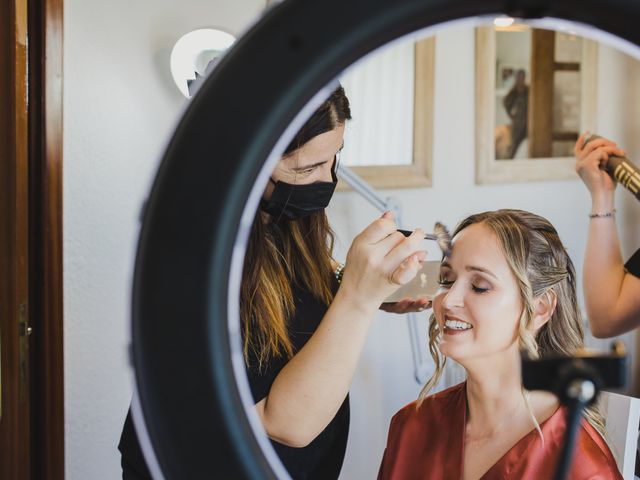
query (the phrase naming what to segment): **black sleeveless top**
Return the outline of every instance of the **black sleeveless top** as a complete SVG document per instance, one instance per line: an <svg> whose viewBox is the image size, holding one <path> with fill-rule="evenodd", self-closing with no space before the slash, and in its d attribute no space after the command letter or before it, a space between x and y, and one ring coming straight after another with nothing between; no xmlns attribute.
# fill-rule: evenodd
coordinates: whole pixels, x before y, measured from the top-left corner
<svg viewBox="0 0 640 480"><path fill-rule="evenodd" d="M328 480L337 479L344 459L349 427L349 401L347 396L336 415L326 428L305 448L293 448L271 441L282 462L294 480ZM327 306L318 300L305 289L293 285L295 312L288 325L288 331L294 347L294 353L300 350L314 333L327 310ZM118 448L122 455L123 480L135 480L151 478L141 451L129 411L126 419ZM279 372L287 363L287 359L274 359L260 371L255 368L246 368L254 402L257 403L267 396L274 381ZM249 358L249 365L256 365L256 360ZM337 289L337 282L333 282L334 293Z"/></svg>
<svg viewBox="0 0 640 480"><path fill-rule="evenodd" d="M634 254L625 264L625 269L631 274L635 276L640 278L640 248Z"/></svg>
<svg viewBox="0 0 640 480"><path fill-rule="evenodd" d="M292 448L272 440L272 444L284 465L294 480L305 479L317 479L328 480L337 479L344 459L349 427L349 401L347 396L334 418L327 426L308 446L301 448ZM305 289L293 285L293 294L295 305L295 312L288 325L288 331L296 353L304 346L318 327L327 310L326 306ZM254 368L246 368L255 404L267 396L276 377L289 360L283 359L274 359L261 372ZM255 359L249 358L249 365L257 365ZM334 282L334 293L337 289L337 282Z"/></svg>

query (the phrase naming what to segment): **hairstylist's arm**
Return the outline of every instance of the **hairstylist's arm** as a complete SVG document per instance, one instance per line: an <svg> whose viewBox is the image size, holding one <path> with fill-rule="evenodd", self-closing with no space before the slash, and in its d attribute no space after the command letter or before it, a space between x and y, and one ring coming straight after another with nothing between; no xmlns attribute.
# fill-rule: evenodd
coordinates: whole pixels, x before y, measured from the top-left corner
<svg viewBox="0 0 640 480"><path fill-rule="evenodd" d="M637 327L640 322L640 306L638 299L640 292L640 279L625 272L614 216L590 218L584 264L583 277L586 308L593 336L602 338L618 335ZM605 213L614 211L614 196L615 184L611 177L600 167L608 161L610 155L624 155L623 151L614 143L604 138L594 140L584 145L585 133L577 141L574 151L576 158L576 170L590 192L592 203L591 213Z"/></svg>
<svg viewBox="0 0 640 480"><path fill-rule="evenodd" d="M347 264L339 290L316 331L307 343L287 364L277 376L267 397L257 403L256 408L268 435L279 442L295 447L307 446L330 423L347 395L367 334L375 314L383 300L402 284L411 280L417 273L427 253L419 249L424 237L424 231L417 229L409 238L396 231L396 224L388 212L383 217L375 221L354 239L347 256Z"/></svg>

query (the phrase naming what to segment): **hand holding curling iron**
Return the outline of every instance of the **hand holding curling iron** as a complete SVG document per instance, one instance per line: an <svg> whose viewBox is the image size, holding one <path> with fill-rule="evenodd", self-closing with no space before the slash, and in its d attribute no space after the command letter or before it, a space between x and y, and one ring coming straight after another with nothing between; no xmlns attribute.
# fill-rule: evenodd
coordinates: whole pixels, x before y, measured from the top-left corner
<svg viewBox="0 0 640 480"><path fill-rule="evenodd" d="M580 137L575 146L574 151L576 158L576 170L591 193L594 203L594 207L601 207L610 208L613 204L613 193L616 181L620 183L640 200L640 169L627 158L625 151L618 147L616 143L596 135L591 135L587 132Z"/></svg>

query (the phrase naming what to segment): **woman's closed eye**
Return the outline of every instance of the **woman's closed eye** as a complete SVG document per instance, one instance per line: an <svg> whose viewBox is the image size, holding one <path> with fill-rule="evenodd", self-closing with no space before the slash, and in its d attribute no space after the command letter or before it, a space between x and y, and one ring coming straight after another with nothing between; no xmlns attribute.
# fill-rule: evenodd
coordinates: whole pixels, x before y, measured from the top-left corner
<svg viewBox="0 0 640 480"><path fill-rule="evenodd" d="M492 287L485 281L472 280L469 284L472 290L476 293L482 294L488 292ZM439 285L443 288L450 288L454 284L456 280L445 277L441 277L438 281Z"/></svg>
<svg viewBox="0 0 640 480"><path fill-rule="evenodd" d="M473 291L477 293L485 293L490 290L488 287L481 287L476 285L472 283L471 286Z"/></svg>
<svg viewBox="0 0 640 480"><path fill-rule="evenodd" d="M492 285L484 278L479 276L472 279L470 283L473 291L477 293L485 293L491 290Z"/></svg>

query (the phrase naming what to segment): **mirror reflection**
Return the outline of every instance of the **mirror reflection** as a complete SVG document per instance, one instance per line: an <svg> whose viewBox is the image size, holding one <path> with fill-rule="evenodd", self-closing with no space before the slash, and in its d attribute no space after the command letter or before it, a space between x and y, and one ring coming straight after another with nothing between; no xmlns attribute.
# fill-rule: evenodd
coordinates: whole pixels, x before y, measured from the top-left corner
<svg viewBox="0 0 640 480"><path fill-rule="evenodd" d="M523 479L542 468L552 476L561 448L549 440L551 429L568 427L556 396L539 390L522 396L518 351L525 346L537 355L572 354L585 347L606 349L608 344L590 336L580 279L584 266L582 257L589 220L584 188L575 172L569 185L542 184L482 190L474 183L473 128L474 83L472 74L474 31L457 27L442 31L435 37L441 57L435 59L434 160L443 166L442 180L429 188L393 192L394 214L381 237L370 236L380 225L380 211L357 190L335 192L325 212L336 237L329 237L331 261L316 255L315 269L340 278L326 304L307 285L306 292L295 291L290 323L284 327L296 342L291 354L282 354L267 380L249 364L248 370L257 410L279 456L295 478L319 473L347 478L393 478L415 478L415 472L428 470L438 479L454 471L476 479L486 473L504 473L508 461L521 462ZM532 75L545 62L566 65L542 82L552 92L536 93L538 100L551 93L546 136L552 139L540 158L572 155L581 130L582 81L579 72L584 39L572 34L525 28L495 34L524 35L530 39L497 41L504 78L494 97L496 112L512 90L524 87L526 104L526 132L517 150L527 150L538 133L530 133ZM280 198L296 199L298 190L319 189L339 177L344 182L356 148L348 143L351 125L362 121L368 130L382 133L366 136L367 148L382 150L398 125L407 125L390 116L370 114L361 117L350 102L351 119L308 142L290 145L272 175L257 216L287 237L282 212L265 216L264 204L285 178L291 183ZM439 293L417 305L413 297L388 308L375 284L376 272L365 268L363 238L371 245L386 242L403 249L410 239L394 234L396 228L421 228L424 234L437 219L454 226L466 218L454 237L454 253L438 270ZM605 472L618 479L625 460L635 455L635 445L619 438L610 443L606 425L636 417L628 395L602 394L600 406L587 409L580 437L597 446L597 456L579 448L575 458L594 474ZM510 241L486 226L492 222L512 225L505 229L520 238L543 258L557 262L554 280L542 278L529 269L520 273L535 291L525 295L512 265L525 263L508 246ZM412 245L400 267L416 251L428 263L442 260L442 253L433 243L421 241ZM636 62L601 45L600 56L620 69L638 68ZM293 280L306 267L294 257L280 256L296 289L305 289L303 279ZM530 67L533 37L553 42L556 53L539 51L536 67ZM412 340L405 327L408 314L420 351L411 356ZM544 438L548 449L541 462L526 453L537 449ZM499 396L500 412L487 410L492 387ZM499 435L496 431L508 409L513 423ZM451 464L443 462L438 448L457 451ZM623 229L622 237L628 250L635 245L634 233ZM316 309L312 323L299 323L305 309ZM390 81L366 74L373 90ZM394 105L394 88L378 101ZM310 184L294 170L320 176ZM380 106L373 99L361 107L371 113ZM539 231L552 232L541 249ZM584 204L584 215L576 216L572 205ZM351 98L349 88L367 88L345 82L345 96ZM356 68L342 77L348 80L362 74ZM429 343L440 353L432 361L428 353ZM416 357L425 369L416 381ZM463 444L475 445L470 454L461 454ZM612 131L612 136L634 142L620 131ZM635 347L631 333L624 338L632 351ZM532 298L523 321L524 298ZM488 431L502 443L486 442ZM619 208L634 209L626 197ZM384 202L392 192L376 191ZM316 191L307 207L323 197ZM512 46L513 58L506 56L506 45ZM290 244L282 250L291 256L294 247ZM469 78L462 86L450 79ZM599 119L604 124L613 117L603 114ZM362 68L372 69L373 55ZM468 216L483 211L495 211L484 216ZM414 448L432 455L412 454ZM416 410L416 402L424 401L422 410ZM316 433L290 438L304 431ZM558 208L559 197L568 208ZM259 393L252 385L263 384ZM352 311L354 298L360 306ZM502 381L493 382L498 371ZM633 385L622 393L633 393ZM546 344L548 338L562 339Z"/></svg>
<svg viewBox="0 0 640 480"><path fill-rule="evenodd" d="M475 83L476 153L476 181L481 184L570 179L575 179L573 147L580 133L607 127L601 123L602 107L596 115L599 102L604 102L617 78L605 76L601 66L613 61L616 72L624 68L617 57L594 41L580 36L569 27L557 31L517 24L505 25L504 19L496 19L496 26L476 28Z"/></svg>
<svg viewBox="0 0 640 480"><path fill-rule="evenodd" d="M343 155L343 162L374 188L413 188L430 186L432 177L433 113L435 38L428 37L415 42L399 42L364 59L340 77L340 81L348 92L352 108L360 114L353 119L345 133L347 147ZM372 141L382 135L386 138L384 142ZM383 121L370 121L370 119L380 119Z"/></svg>
<svg viewBox="0 0 640 480"><path fill-rule="evenodd" d="M349 428L349 390L361 351L376 312L397 287L415 277L426 256L422 246L425 232L419 229L407 236L397 231L398 227L390 211L373 219L352 241L343 264L333 257L334 238L325 211L334 194L345 129L351 117L351 108L344 90L340 85L300 128L271 174L252 228L245 261L240 301L246 366L256 410L278 455L293 478L337 478L342 465ZM429 303L428 299L407 300L386 304L385 310L397 313L425 310Z"/></svg>
<svg viewBox="0 0 640 480"><path fill-rule="evenodd" d="M498 369L491 363L475 377L472 363L484 364L484 354L498 350L513 338L487 333L486 344L469 342L473 357L457 350L457 342L485 331L479 319L514 321L517 305L512 300L493 317L484 312L473 319L451 302L459 285L467 285L462 305L477 304L487 293L473 290L509 283L511 299L520 294L510 275L509 257L490 234L466 237L477 225L462 229L455 242L460 248L437 274L442 287L435 305L426 297L383 305L403 282L410 283L423 262L440 262L443 255L435 243L418 238L440 220L452 229L471 214L507 208L531 212L550 222L575 268L575 294L580 313L574 312L572 332L583 326L586 346L606 351L610 342L592 337L586 305L604 290L585 295L583 277L598 278L592 262L583 260L591 225L604 225L619 236L620 265L629 259L640 243L637 205L622 191L590 210L590 199L574 168L573 145L585 128L617 143L598 148L622 148L629 158L640 158L638 108L640 69L636 61L605 45L596 44L597 64L585 61L585 39L568 32L539 30L547 37L534 52L533 28L494 31L497 56L484 64L494 74L488 95L477 88L483 80L476 75L476 32L473 26L450 26L437 32L433 43L432 94L427 110L433 118L431 127L416 134L416 109L425 105L415 92L416 64L414 43L396 44L402 59L388 58L389 64L363 76L353 69L340 78L345 92L338 91L301 127L272 172L255 219L245 261L241 300L245 360L256 410L281 459L294 478L375 478L401 452L406 428L391 418L416 399L437 368L428 351L430 314L457 332L439 345L447 360L428 395L447 390L469 408L469 422L483 403L455 386ZM340 171L351 165L371 166L370 157L356 148L357 140L379 156L375 167L410 166L416 143L425 139L431 156L428 183L402 184L386 171L380 171L375 192L392 214L385 214L345 181ZM512 438L499 436L502 417L490 414L491 424L462 423L466 418L448 405L443 408L458 428L470 427L470 441L480 445L491 429L501 440L502 453L509 452L523 435L534 443L541 439L535 423L513 387L514 408L521 414ZM631 397L639 393L634 367L627 389L601 398L600 414L606 425L625 425L625 432L637 429L638 408ZM604 439L620 472L636 451L617 430L601 436L589 417L587 430L608 465L612 460L599 437ZM173 120L166 112L180 113L183 105L173 85L159 85L155 97L170 100L151 110L169 135ZM533 393L532 408L538 427L557 412L557 404L548 395ZM457 459L456 466L479 475L497 464L498 451L480 457ZM69 246L97 244L80 236L80 202L70 202ZM478 180L479 143L497 165L488 182ZM113 421L112 438L118 437L129 391L123 386ZM468 274L465 263L505 268L495 281L486 273ZM117 132L119 157L129 159L130 131ZM74 292L74 265L85 256L69 252L70 292ZM567 299L552 295L539 305L542 309L567 305ZM69 311L97 311L69 294ZM597 76L589 96L585 90L584 70L593 67ZM527 158L538 158L529 172L507 170ZM73 466L83 479L94 473L75 456ZM544 158L569 156L567 166L546 166ZM86 127L71 122L68 138L84 137ZM622 337L632 358L637 353L634 333ZM71 148L69 166L83 168L82 155ZM82 451L81 438L72 428L70 451ZM79 177L70 176L68 185L87 196ZM498 147L496 131L510 130L509 142ZM95 137L96 147L109 155L114 145ZM615 198L616 217L591 218L587 215L612 213L611 198ZM452 428L450 423L436 429L439 443ZM597 124L583 122L589 107L597 114ZM220 26L237 32L236 19L226 19ZM475 110L480 97L494 110ZM69 89L71 98L88 87L78 79L79 90ZM429 439L431 430L421 423L417 431ZM394 232L398 228L417 232L410 238ZM598 332L598 336L624 333L625 329ZM128 378L123 354L121 373L125 385ZM464 261L470 241L474 257ZM461 435L452 444L460 455ZM151 160L146 167L150 177L156 166ZM70 332L70 346L82 343ZM156 71L146 84L157 86ZM80 102L74 102L68 112L75 114ZM585 95L594 101L585 108ZM142 130L136 138L149 137ZM139 179L140 192L147 186Z"/></svg>
<svg viewBox="0 0 640 480"><path fill-rule="evenodd" d="M392 419L383 460L378 478L546 478L554 478L563 445L563 437L556 432L569 430L569 421L556 396L543 390L524 391L520 360L521 350L535 357L575 354L584 346L582 320L576 300L575 273L572 262L553 226L543 217L521 210L502 209L468 216L460 222L453 234L453 249L450 257L443 259L440 270L440 287L433 301L433 312L429 320L429 344L435 365L435 371L415 401L401 409ZM571 474L584 477L620 478L613 455L604 441L604 421L598 409L590 407L583 412L587 421L578 432L578 440ZM467 380L431 396L447 359L457 361L464 369Z"/></svg>
<svg viewBox="0 0 640 480"><path fill-rule="evenodd" d="M495 149L496 159L565 157L572 155L573 147L581 131L582 89L583 78L581 66L583 62L595 59L585 59L583 44L588 41L574 34L518 25L509 27L495 27L495 58Z"/></svg>

